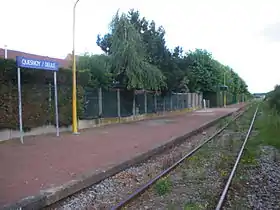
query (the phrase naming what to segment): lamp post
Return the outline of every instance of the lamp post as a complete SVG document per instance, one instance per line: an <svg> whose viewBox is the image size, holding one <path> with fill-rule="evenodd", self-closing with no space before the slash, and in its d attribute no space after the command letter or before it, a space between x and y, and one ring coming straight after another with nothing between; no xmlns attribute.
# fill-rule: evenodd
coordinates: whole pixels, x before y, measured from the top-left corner
<svg viewBox="0 0 280 210"><path fill-rule="evenodd" d="M76 0L76 1L73 8L73 45L72 56L73 62L72 69L73 77L72 75L73 83L72 101L72 130L73 134L78 134L77 121L77 99L76 82L76 64L75 47L75 14L76 6L79 1L80 0Z"/></svg>

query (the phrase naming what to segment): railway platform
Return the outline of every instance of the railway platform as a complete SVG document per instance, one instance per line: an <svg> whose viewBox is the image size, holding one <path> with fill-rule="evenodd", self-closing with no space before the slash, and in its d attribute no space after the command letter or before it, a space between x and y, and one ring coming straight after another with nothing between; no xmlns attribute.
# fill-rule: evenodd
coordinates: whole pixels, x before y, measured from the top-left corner
<svg viewBox="0 0 280 210"><path fill-rule="evenodd" d="M149 156L159 148L183 136L190 134L196 130L232 113L245 106L245 103L240 103L223 108L219 108L203 110L199 110L179 115L146 120L123 124L118 124L83 130L79 135L73 135L70 133L62 133L60 137L56 137L52 135L45 135L29 137L25 138L24 144L20 144L20 141L16 139L7 141L0 144L0 209L5 207L9 208L27 207L27 209L38 208L49 204L87 186L111 175Z"/></svg>

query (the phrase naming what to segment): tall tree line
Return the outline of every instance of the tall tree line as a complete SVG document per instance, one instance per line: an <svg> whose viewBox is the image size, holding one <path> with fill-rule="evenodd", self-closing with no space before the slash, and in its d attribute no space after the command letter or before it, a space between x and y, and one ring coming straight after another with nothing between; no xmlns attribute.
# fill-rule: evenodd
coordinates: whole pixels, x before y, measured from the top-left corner
<svg viewBox="0 0 280 210"><path fill-rule="evenodd" d="M245 81L230 67L221 63L213 58L212 54L206 50L202 49L197 49L193 51L185 52L180 45L171 50L167 48L165 38L165 29L161 26L157 27L155 21L148 21L145 17L141 17L139 12L132 9L127 14L123 14L116 13L112 20L108 33L102 36L98 34L96 43L101 48L104 53L103 55L91 55L87 54L79 58L78 69L90 72L90 84L94 87L108 87L115 85L128 90L138 89L155 90L159 90L163 93L172 92L216 92L219 87L224 84L224 79L230 93L237 95L242 93L249 94Z"/></svg>

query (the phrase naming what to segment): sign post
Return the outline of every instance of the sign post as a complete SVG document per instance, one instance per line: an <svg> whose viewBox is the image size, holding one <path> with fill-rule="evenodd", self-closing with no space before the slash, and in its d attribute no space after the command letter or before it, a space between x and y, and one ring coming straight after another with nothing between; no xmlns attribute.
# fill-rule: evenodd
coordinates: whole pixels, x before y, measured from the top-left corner
<svg viewBox="0 0 280 210"><path fill-rule="evenodd" d="M22 144L23 142L23 130L22 113L22 109L21 88L21 73L20 68L27 68L43 70L49 71L53 71L54 73L54 82L55 100L56 130L56 135L59 136L59 125L58 106L57 85L57 73L59 66L57 62L55 62L48 60L43 60L35 59L19 56L16 57L18 80L18 99L19 115L19 119L20 139Z"/></svg>

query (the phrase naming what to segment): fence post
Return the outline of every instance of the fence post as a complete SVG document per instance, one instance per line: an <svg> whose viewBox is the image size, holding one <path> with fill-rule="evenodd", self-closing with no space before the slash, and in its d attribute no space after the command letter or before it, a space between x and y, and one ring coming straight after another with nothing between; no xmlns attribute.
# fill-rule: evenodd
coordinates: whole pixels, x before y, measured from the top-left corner
<svg viewBox="0 0 280 210"><path fill-rule="evenodd" d="M98 103L99 107L98 105L99 113L99 118L103 117L102 116L103 109L102 111L103 108L102 105L102 99L103 101L102 96L102 88L99 88L98 95Z"/></svg>
<svg viewBox="0 0 280 210"><path fill-rule="evenodd" d="M195 108L197 109L198 105L198 93L195 94L196 102Z"/></svg>
<svg viewBox="0 0 280 210"><path fill-rule="evenodd" d="M171 92L170 101L170 110L173 111L173 105L172 94Z"/></svg>
<svg viewBox="0 0 280 210"><path fill-rule="evenodd" d="M196 93L193 93L193 100L194 98L193 103L193 107L195 110L196 106Z"/></svg>
<svg viewBox="0 0 280 210"><path fill-rule="evenodd" d="M189 100L188 104L188 108L191 109L192 107L192 95L191 94L193 93L188 93L188 100Z"/></svg>
<svg viewBox="0 0 280 210"><path fill-rule="evenodd" d="M155 112L157 112L157 98L156 91L154 95L154 100Z"/></svg>
<svg viewBox="0 0 280 210"><path fill-rule="evenodd" d="M167 111L166 110L166 105L165 101L166 97L164 97L163 100L163 112Z"/></svg>
<svg viewBox="0 0 280 210"><path fill-rule="evenodd" d="M99 113L98 119L98 123L101 124L101 120L103 111L102 108L103 110L102 103L103 99L102 98L102 88L99 88L98 91L98 108L99 112L98 115Z"/></svg>
<svg viewBox="0 0 280 210"><path fill-rule="evenodd" d="M120 121L121 114L120 111L120 89L117 89L117 109L119 121Z"/></svg>
<svg viewBox="0 0 280 210"><path fill-rule="evenodd" d="M133 91L133 117L134 119L136 114L136 110L135 97L135 91Z"/></svg>
<svg viewBox="0 0 280 210"><path fill-rule="evenodd" d="M202 108L202 93L200 93L199 96L199 108Z"/></svg>
<svg viewBox="0 0 280 210"><path fill-rule="evenodd" d="M144 105L145 107L144 106L145 112L146 115L147 113L147 93L145 90L144 95Z"/></svg>
<svg viewBox="0 0 280 210"><path fill-rule="evenodd" d="M179 96L177 92L176 96L177 95L176 99L177 97L177 111L179 109L180 110L179 100Z"/></svg>

